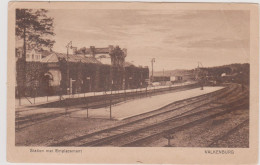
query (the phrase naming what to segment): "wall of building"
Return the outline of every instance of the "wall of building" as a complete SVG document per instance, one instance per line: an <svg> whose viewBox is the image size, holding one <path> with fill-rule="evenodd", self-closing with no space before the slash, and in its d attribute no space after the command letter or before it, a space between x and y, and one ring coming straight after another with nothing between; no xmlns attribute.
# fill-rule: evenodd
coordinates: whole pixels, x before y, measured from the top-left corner
<svg viewBox="0 0 260 165"><path fill-rule="evenodd" d="M67 63L64 61L60 61L62 62L56 63L26 62L26 85L22 87L23 81L23 75L21 71L17 72L22 74L19 77L17 73L17 82L18 86L26 90L26 96L34 96L37 92L36 96L45 95L49 95L68 94L68 88L71 88L72 93L78 93L98 91L120 90L124 89L145 87L147 84L144 80L149 78L149 69L140 67L112 67L111 65L107 65L87 63ZM19 62L17 68L21 68ZM66 75L69 73L69 76Z"/></svg>

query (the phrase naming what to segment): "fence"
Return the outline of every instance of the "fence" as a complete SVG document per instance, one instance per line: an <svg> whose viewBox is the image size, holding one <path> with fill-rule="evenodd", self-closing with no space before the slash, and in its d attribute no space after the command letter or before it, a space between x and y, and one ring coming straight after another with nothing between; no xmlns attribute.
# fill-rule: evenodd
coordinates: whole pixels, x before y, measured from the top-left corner
<svg viewBox="0 0 260 165"><path fill-rule="evenodd" d="M122 90L108 91L96 92L80 93L68 95L45 96L39 97L33 96L35 97L23 97L16 99L16 106L27 105L31 105L47 103L52 102L59 101L62 96L64 99L77 98L82 98L96 96L105 96L111 93L112 91L112 94L119 94L119 95L124 97L128 97L128 95L132 96L134 94L143 95L145 92L147 95L155 92L155 93L172 90L172 89L179 88L185 86L189 87L190 85L194 85L194 83L192 84L181 84L169 86L163 86L151 87L132 89Z"/></svg>

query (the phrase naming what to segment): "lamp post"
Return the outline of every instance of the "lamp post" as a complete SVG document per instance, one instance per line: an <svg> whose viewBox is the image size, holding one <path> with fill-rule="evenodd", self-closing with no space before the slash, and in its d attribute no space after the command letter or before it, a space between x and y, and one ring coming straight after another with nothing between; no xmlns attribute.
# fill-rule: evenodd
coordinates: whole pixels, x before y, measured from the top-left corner
<svg viewBox="0 0 260 165"><path fill-rule="evenodd" d="M165 85L165 81L164 72L164 67L163 69L163 85Z"/></svg>
<svg viewBox="0 0 260 165"><path fill-rule="evenodd" d="M88 81L89 85L89 89L88 89L90 93L91 91L91 78L90 77L86 77L86 78Z"/></svg>
<svg viewBox="0 0 260 165"><path fill-rule="evenodd" d="M132 77L129 77L129 82L130 86L129 84L131 90L132 86Z"/></svg>
<svg viewBox="0 0 260 165"><path fill-rule="evenodd" d="M112 78L111 83L111 88L110 101L109 99L110 103L109 106L110 104L110 121L112 118L112 107L113 99L112 101L113 97L112 91L113 83L114 83Z"/></svg>
<svg viewBox="0 0 260 165"><path fill-rule="evenodd" d="M66 82L67 90L67 94L70 94L70 83L69 68L69 48L72 48L72 41L71 41L66 45L67 51L67 57L66 61L67 65L67 84Z"/></svg>
<svg viewBox="0 0 260 165"><path fill-rule="evenodd" d="M130 88L129 87L130 90L130 100L131 98L132 86L132 78L133 80L132 76L130 77L129 78L129 82L130 86L129 84ZM134 95L133 96L134 98Z"/></svg>

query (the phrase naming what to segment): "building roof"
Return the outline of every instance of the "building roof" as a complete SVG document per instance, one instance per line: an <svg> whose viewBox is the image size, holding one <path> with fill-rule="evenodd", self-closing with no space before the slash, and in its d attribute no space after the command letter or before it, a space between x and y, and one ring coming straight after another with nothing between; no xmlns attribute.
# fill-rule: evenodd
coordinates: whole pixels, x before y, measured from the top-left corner
<svg viewBox="0 0 260 165"><path fill-rule="evenodd" d="M134 68L135 65L129 62L125 61L123 65L124 67L128 67L133 66Z"/></svg>
<svg viewBox="0 0 260 165"><path fill-rule="evenodd" d="M40 54L40 52L35 49L28 49L27 48L26 53L30 53L34 51L36 54Z"/></svg>
<svg viewBox="0 0 260 165"><path fill-rule="evenodd" d="M77 63L75 62L89 63L100 64L102 63L95 58L93 57L86 57L83 55L68 55L68 61L70 62L74 62ZM67 54L59 53L53 53L49 55L43 58L42 58L41 62L46 63L56 63L60 61L61 59L65 59L67 62Z"/></svg>
<svg viewBox="0 0 260 165"><path fill-rule="evenodd" d="M26 52L27 53L32 53L30 52L35 51L35 53L40 54L42 53L36 49L32 48L33 49L28 49L27 47ZM24 51L23 47L18 47L17 46L16 51L23 52Z"/></svg>
<svg viewBox="0 0 260 165"><path fill-rule="evenodd" d="M38 52L42 54L42 58L43 58L53 53L53 52L47 50L43 50L43 51Z"/></svg>

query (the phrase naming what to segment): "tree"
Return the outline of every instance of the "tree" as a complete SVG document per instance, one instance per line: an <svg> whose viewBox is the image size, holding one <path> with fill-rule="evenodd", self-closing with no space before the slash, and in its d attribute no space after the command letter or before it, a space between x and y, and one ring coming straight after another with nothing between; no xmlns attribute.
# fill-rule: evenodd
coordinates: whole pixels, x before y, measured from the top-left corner
<svg viewBox="0 0 260 165"><path fill-rule="evenodd" d="M117 46L112 50L111 55L111 62L113 66L122 67L123 67L123 64L125 59L125 55L121 48Z"/></svg>
<svg viewBox="0 0 260 165"><path fill-rule="evenodd" d="M55 41L48 38L48 36L52 36L55 35L53 31L54 30L53 23L53 18L51 18L46 15L48 11L43 9L36 10L30 9L16 9L16 26L15 33L17 38L23 40L23 51L22 58L17 60L17 79L18 91L19 97L23 95L24 95L26 86L26 48L27 44L33 46L33 45L37 48L39 49L43 47L45 47L52 48Z"/></svg>
<svg viewBox="0 0 260 165"><path fill-rule="evenodd" d="M48 36L52 36L55 35L53 31L54 30L53 23L53 18L51 18L46 15L48 11L49 10L41 9L37 10L29 9L16 9L16 35L19 39L23 39L23 57L25 60L26 50L26 44L35 45L35 47L40 49L42 46L45 47L52 48L55 41L48 38Z"/></svg>

